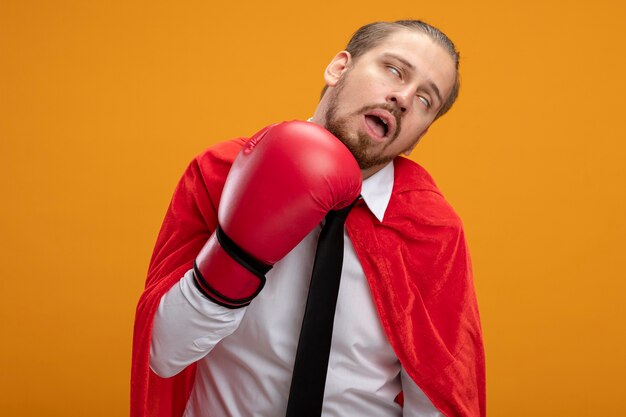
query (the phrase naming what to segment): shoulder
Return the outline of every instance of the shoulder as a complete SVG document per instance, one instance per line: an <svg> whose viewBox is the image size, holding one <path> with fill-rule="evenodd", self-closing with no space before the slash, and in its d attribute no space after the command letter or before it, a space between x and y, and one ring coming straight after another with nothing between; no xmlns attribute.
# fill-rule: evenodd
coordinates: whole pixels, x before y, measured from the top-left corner
<svg viewBox="0 0 626 417"><path fill-rule="evenodd" d="M425 168L413 161L403 157L397 157L394 161L394 173L395 177L394 182L394 192L421 191L430 191L441 195L441 192L435 183L435 181Z"/></svg>
<svg viewBox="0 0 626 417"><path fill-rule="evenodd" d="M238 138L215 144L204 150L193 158L188 165L183 175L183 181L199 181L207 183L215 181L223 181L227 175L233 162L247 138Z"/></svg>
<svg viewBox="0 0 626 417"><path fill-rule="evenodd" d="M420 165L406 158L399 157L394 160L394 188L388 212L391 217L409 217L418 220L422 223L436 225L443 225L462 228L461 220L436 184L432 176Z"/></svg>
<svg viewBox="0 0 626 417"><path fill-rule="evenodd" d="M213 165L223 165L230 166L234 160L243 145L247 140L247 138L238 138L218 143L206 149L196 156L192 162L192 163L196 163L202 167L207 167Z"/></svg>

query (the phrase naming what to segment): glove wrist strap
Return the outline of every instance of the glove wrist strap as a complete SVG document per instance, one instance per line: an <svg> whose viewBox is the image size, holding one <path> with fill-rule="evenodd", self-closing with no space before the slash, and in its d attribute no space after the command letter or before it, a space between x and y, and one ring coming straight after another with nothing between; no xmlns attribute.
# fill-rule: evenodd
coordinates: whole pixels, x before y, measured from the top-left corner
<svg viewBox="0 0 626 417"><path fill-rule="evenodd" d="M259 261L255 259L244 251L226 234L222 228L218 225L216 232L216 237L219 244L222 248L232 259L251 273L259 280L259 284L253 293L240 298L233 298L227 296L215 289L203 275L198 265L197 260L194 263L194 284L203 295L220 305L230 308L240 308L248 305L252 299L256 297L265 285L265 274L271 270L272 266ZM217 277L217 279L229 279L226 277Z"/></svg>

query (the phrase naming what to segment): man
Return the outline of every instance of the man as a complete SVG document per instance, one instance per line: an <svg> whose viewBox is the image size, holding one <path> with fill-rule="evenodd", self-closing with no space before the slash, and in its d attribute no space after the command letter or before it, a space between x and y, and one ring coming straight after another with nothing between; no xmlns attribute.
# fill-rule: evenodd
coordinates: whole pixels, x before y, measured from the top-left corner
<svg viewBox="0 0 626 417"><path fill-rule="evenodd" d="M240 247L247 237L224 212L247 210L241 200L260 187L273 192L255 177L255 184L241 193L241 162L271 137L287 136L295 159L314 150L316 145L306 145L308 136L326 135L314 126L323 126L345 145L358 163L363 180L362 197L347 217L344 260L321 415L332 416L481 416L485 415L484 362L481 332L468 255L461 223L423 168L398 155L408 155L435 120L449 110L458 92L458 55L449 39L435 28L419 21L368 24L357 31L345 50L336 54L324 72L326 87L312 119L301 135L289 133L285 124L265 129L249 141L240 154L243 140L218 145L196 158L184 175L174 195L155 248L145 290L138 307L134 341L131 415L137 416L285 416L293 366L320 226L285 246L284 254L252 257L275 265L263 286L231 256L225 255L213 232L218 225L216 207L220 209L220 224ZM351 176L350 162L339 156L330 171L343 170L333 184ZM354 186L337 186L343 196L323 210L345 207ZM248 252L267 253L283 243L264 241ZM299 203L281 204L299 213ZM259 233L256 225L247 227L252 235ZM265 231L267 222L260 221L258 228ZM269 201L284 199L277 193ZM300 221L288 223L298 230Z"/></svg>

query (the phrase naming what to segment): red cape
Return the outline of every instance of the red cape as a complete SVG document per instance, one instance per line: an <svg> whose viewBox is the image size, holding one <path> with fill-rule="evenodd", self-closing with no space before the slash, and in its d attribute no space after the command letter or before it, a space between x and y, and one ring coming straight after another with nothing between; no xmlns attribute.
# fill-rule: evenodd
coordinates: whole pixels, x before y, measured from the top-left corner
<svg viewBox="0 0 626 417"><path fill-rule="evenodd" d="M422 167L404 158L396 158L393 193L383 223L379 222L363 203L351 210L346 226L369 283L372 295L387 336L403 367L439 410L447 416L485 416L485 377L483 344L470 262L461 221L443 197L430 176ZM224 182L233 160L246 139L237 139L214 146L194 159L186 170L175 191L157 240L150 264L145 288L137 307L133 344L131 386L131 417L181 417L195 378L195 363L174 377L163 379L149 369L149 353L153 319L161 298L192 266L196 256L217 225L217 210Z"/></svg>

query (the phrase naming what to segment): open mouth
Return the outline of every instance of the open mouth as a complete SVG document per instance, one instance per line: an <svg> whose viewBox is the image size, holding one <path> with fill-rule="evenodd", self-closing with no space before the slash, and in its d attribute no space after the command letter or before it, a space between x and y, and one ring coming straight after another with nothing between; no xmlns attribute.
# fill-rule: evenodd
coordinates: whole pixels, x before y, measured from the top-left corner
<svg viewBox="0 0 626 417"><path fill-rule="evenodd" d="M379 116L371 114L366 114L365 119L366 123L370 129L375 135L378 138L385 138L388 134L390 129L387 120Z"/></svg>

